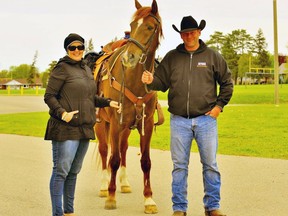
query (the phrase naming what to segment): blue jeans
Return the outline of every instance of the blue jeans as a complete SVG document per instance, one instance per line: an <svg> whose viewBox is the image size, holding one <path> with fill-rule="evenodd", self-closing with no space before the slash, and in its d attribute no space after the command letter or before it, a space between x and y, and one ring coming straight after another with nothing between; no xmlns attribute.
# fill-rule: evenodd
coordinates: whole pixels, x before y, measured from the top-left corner
<svg viewBox="0 0 288 216"><path fill-rule="evenodd" d="M202 170L204 189L204 196L203 200L205 209L209 211L219 208L220 196L220 189L221 183L220 174L218 170L216 159L216 154L218 145L217 122L213 117L205 115L190 119L184 118L183 117L171 114L170 119L171 140L170 147L173 164L172 179L172 193L173 211L181 211L186 212L188 204L187 195L187 185L188 169L192 140L195 139L199 150L202 166Z"/></svg>
<svg viewBox="0 0 288 216"><path fill-rule="evenodd" d="M63 216L63 208L65 213L74 213L74 198L77 176L81 169L83 161L89 145L89 140L68 140L59 142L57 141L52 141L53 165L53 169L51 178L50 183L50 192L52 204L52 216ZM63 199L63 204L61 203Z"/></svg>

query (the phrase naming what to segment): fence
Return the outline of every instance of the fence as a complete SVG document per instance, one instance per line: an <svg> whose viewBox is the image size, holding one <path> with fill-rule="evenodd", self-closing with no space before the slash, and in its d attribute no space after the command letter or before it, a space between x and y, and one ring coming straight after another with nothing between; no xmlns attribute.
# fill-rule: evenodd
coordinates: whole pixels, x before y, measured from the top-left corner
<svg viewBox="0 0 288 216"><path fill-rule="evenodd" d="M45 91L45 89L43 88L39 88L39 86L37 86L34 88L24 88L22 85L20 88L16 89L12 88L9 86L6 88L8 89L0 90L0 95L43 95Z"/></svg>

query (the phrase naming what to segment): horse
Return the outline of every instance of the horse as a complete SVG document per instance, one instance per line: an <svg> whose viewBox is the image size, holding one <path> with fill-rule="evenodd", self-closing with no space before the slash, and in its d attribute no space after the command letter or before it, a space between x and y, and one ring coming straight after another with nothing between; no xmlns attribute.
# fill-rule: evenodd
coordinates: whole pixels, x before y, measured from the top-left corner
<svg viewBox="0 0 288 216"><path fill-rule="evenodd" d="M116 209L116 173L120 167L120 175L121 192L127 193L131 192L130 184L127 179L126 170L126 154L128 147L128 139L132 129L137 129L140 136L141 168L143 172L144 180L144 188L143 192L144 198L144 213L153 214L158 212L157 206L155 202L152 198L152 190L150 180L151 161L150 156L150 143L154 126L154 114L157 104L157 95L155 91L148 91L147 87L141 82L141 77L144 70L153 71L154 65L155 53L163 36L161 18L158 12L157 0L153 0L151 7L144 7L136 0L135 2L136 11L133 16L130 25L131 29L130 36L125 45L117 49L101 64L101 72L94 73L95 80L98 80L98 94L105 97L121 102L122 110L120 114L114 109L108 107L99 109L97 114L100 118L95 126L95 131L98 141L98 147L102 162L102 176L100 192L100 196L107 196L105 203L105 209ZM111 174L110 181L108 175L107 166L108 144L112 145L108 164L110 169Z"/></svg>

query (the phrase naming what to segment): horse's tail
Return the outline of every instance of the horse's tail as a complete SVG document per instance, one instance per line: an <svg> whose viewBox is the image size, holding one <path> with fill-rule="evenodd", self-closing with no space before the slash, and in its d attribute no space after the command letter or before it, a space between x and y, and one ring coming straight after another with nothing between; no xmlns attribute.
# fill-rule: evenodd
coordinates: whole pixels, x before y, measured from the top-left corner
<svg viewBox="0 0 288 216"><path fill-rule="evenodd" d="M156 106L156 108L158 120L158 122L154 123L155 129L157 128L155 127L163 124L165 120L163 112L161 105L157 99Z"/></svg>
<svg viewBox="0 0 288 216"><path fill-rule="evenodd" d="M96 169L99 170L100 170L102 166L101 165L101 157L99 151L99 144L97 141L96 143L93 150L92 157L92 164L95 164L96 165Z"/></svg>
<svg viewBox="0 0 288 216"><path fill-rule="evenodd" d="M102 170L102 162L101 155L99 151L99 142L96 141L98 140L96 140L93 151L92 155L92 159L91 160L92 164L96 166L96 170ZM107 159L109 159L111 155L111 145L108 139L108 152ZM110 170L110 167L108 162L107 169L110 175L111 168Z"/></svg>

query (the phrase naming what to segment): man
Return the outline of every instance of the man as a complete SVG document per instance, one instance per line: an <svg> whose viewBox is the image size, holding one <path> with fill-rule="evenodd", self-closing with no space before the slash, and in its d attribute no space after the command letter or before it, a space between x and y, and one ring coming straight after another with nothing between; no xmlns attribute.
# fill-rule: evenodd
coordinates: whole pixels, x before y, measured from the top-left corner
<svg viewBox="0 0 288 216"><path fill-rule="evenodd" d="M204 195L203 199L206 216L225 216L220 210L220 189L221 181L216 159L216 155L218 144L217 121L218 116L232 96L233 88L233 84L230 71L223 57L217 52L207 47L205 43L199 38L206 24L206 20L201 20L200 24L191 16L185 16L181 22L181 30L179 31L175 25L172 25L173 29L180 34L183 43L167 53L156 70L154 75L147 71L143 71L142 81L152 90L160 90L164 92L169 89L168 96L168 101L170 116L171 144L170 142L171 155L173 163L172 180L172 188L173 216L185 216L188 204L187 195L187 181L190 152L192 140L195 139L199 150L202 166L203 173ZM217 92L217 84L220 86L218 95Z"/></svg>

